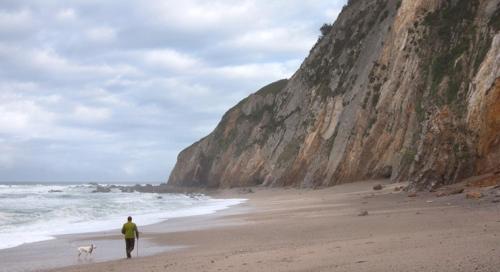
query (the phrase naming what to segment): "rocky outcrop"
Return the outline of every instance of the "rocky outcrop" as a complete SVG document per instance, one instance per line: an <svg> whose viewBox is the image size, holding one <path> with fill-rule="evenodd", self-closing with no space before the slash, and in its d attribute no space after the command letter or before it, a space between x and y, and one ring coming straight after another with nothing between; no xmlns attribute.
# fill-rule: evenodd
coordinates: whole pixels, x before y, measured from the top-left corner
<svg viewBox="0 0 500 272"><path fill-rule="evenodd" d="M500 168L500 33L500 0L351 0L325 35L321 37L297 72L288 80L282 80L271 84L253 94L228 111L211 134L181 152L168 182L171 186L225 187L253 185L315 187L372 178L390 178L396 181L409 180L412 187L429 188L452 183L469 176L490 172Z"/></svg>

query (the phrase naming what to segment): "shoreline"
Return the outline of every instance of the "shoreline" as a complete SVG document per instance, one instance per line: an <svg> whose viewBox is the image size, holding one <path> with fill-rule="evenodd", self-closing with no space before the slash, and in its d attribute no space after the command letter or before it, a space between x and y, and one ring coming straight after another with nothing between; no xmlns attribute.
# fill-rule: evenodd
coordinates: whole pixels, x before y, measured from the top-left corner
<svg viewBox="0 0 500 272"><path fill-rule="evenodd" d="M42 271L73 266L79 266L123 259L125 255L124 244L120 228L91 232L54 235L52 239L35 242L26 243L15 247L0 249L0 272L24 271L22 272ZM138 225L140 232L140 256L149 256L181 248L184 246L170 246L157 243L154 238L160 233L164 234L178 231L184 229L196 229L216 227L220 223L218 219L225 215L243 212L246 199L240 198L243 202L207 214L183 216L164 219L159 222L142 226ZM87 258L83 255L78 259L76 247L88 245L92 243L97 246L92 256ZM210 196L215 199L222 199L218 198ZM226 224L235 224L230 222Z"/></svg>
<svg viewBox="0 0 500 272"><path fill-rule="evenodd" d="M492 201L500 198L500 189L486 188L485 197L478 199L467 199L465 193L438 197L435 193L421 192L415 197L409 197L407 192L395 191L395 188L405 184L392 184L382 181L368 181L340 185L320 190L283 188L253 188L254 193L243 194L236 189L222 190L209 194L215 198L248 198L246 203L203 218L199 217L190 220L167 221L165 225L159 224L147 234L156 246L170 247L169 250L129 260L121 259L95 263L90 263L45 270L50 272L163 271L382 271L496 271L500 264L498 245L500 241L500 205ZM384 189L374 192L373 185L384 182ZM118 250L124 250L121 239ZM367 216L360 216L362 211L367 211ZM102 254L98 247L95 255Z"/></svg>

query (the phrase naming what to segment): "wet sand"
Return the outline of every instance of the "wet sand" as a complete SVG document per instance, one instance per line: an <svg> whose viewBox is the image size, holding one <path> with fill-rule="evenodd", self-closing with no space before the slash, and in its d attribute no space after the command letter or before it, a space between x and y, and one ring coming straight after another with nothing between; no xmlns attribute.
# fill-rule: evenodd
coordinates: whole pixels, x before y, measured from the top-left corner
<svg viewBox="0 0 500 272"><path fill-rule="evenodd" d="M144 234L151 242L150 246L144 243L141 247L141 253L149 246L172 247L169 251L129 260L123 259L105 262L81 264L49 270L54 272L99 271L413 271L497 271L500 266L500 205L492 202L493 196L480 199L466 199L465 194L461 194L437 198L433 193L419 193L417 197L408 197L406 192L395 192L393 188L401 184L388 185L381 191L371 190L375 182L362 182L318 190L274 189L253 189L255 193L239 194L237 190L222 191L217 196L225 198L249 198L248 202L219 215L202 218L187 218L156 225ZM95 262L104 251L98 248L95 253ZM369 212L367 216L358 216L363 209Z"/></svg>

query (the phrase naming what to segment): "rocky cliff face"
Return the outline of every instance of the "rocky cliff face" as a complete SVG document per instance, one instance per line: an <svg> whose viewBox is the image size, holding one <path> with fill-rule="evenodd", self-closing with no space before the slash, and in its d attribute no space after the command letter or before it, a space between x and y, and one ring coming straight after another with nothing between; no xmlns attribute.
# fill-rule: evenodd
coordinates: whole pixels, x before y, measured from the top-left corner
<svg viewBox="0 0 500 272"><path fill-rule="evenodd" d="M500 0L351 0L325 35L321 37L297 72L289 79L272 83L245 99L225 114L217 128L209 135L180 153L177 163L169 179L169 184L183 186L224 187L253 185L315 187L372 178L390 178L394 180L409 180L415 188L429 188L455 182L463 178L500 169Z"/></svg>

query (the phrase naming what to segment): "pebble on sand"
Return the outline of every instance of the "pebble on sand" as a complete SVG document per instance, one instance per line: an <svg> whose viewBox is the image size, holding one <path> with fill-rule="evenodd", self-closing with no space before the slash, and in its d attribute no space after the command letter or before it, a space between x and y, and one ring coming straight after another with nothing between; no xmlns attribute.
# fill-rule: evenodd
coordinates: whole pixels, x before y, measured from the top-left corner
<svg viewBox="0 0 500 272"><path fill-rule="evenodd" d="M366 210L361 211L358 215L359 216L367 216L368 215L368 211Z"/></svg>

